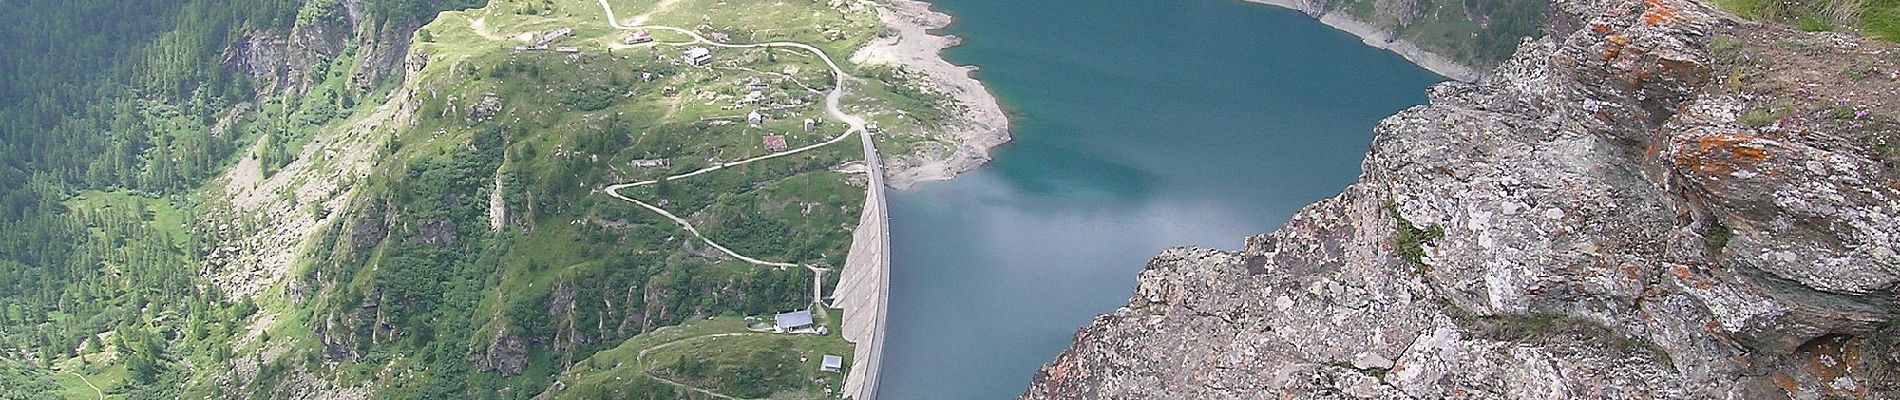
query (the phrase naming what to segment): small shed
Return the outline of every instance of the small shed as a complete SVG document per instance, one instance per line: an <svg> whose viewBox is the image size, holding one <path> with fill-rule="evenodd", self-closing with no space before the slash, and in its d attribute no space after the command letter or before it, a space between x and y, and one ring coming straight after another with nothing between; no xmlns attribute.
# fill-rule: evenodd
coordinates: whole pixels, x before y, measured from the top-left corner
<svg viewBox="0 0 1900 400"><path fill-rule="evenodd" d="M751 112L747 116L747 120L748 124L753 125L761 125L764 121L764 116L756 110Z"/></svg>
<svg viewBox="0 0 1900 400"><path fill-rule="evenodd" d="M812 313L808 310L801 310L792 312L777 314L775 317L775 331L780 332L790 331L808 327L813 324L813 320Z"/></svg>
<svg viewBox="0 0 1900 400"><path fill-rule="evenodd" d="M821 371L828 372L841 372L843 360L841 356L827 354L822 357L821 364Z"/></svg>

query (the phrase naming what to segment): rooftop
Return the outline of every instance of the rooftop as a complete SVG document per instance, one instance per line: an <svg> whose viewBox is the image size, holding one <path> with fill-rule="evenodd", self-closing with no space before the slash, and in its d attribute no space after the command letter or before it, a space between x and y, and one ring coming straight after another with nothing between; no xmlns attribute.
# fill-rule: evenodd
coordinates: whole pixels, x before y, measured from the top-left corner
<svg viewBox="0 0 1900 400"><path fill-rule="evenodd" d="M842 370L842 356L827 354L823 356L821 364L821 370L831 372Z"/></svg>
<svg viewBox="0 0 1900 400"><path fill-rule="evenodd" d="M812 313L808 310L801 310L792 312L779 314L775 316L776 325L780 328L788 329L808 326L813 324L813 320Z"/></svg>

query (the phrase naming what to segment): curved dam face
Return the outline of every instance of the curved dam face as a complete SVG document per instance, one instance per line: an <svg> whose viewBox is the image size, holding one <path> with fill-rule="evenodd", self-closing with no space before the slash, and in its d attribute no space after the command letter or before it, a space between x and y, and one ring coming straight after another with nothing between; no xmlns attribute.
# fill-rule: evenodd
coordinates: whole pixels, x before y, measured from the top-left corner
<svg viewBox="0 0 1900 400"><path fill-rule="evenodd" d="M1019 396L1037 368L1068 346L1077 328L1125 303L1136 273L1155 254L1169 247L1192 245L1236 250L1245 235L1272 230L1301 206L1337 193L1356 178L1376 121L1423 101L1426 86L1444 79L1294 11L1238 1L1138 2L937 0L935 7L958 18L947 33L964 37L964 45L945 52L950 62L980 66L979 76L1010 112L1014 142L996 150L992 164L958 178L889 194L891 261L887 325L876 392L879 399L1004 399Z"/></svg>

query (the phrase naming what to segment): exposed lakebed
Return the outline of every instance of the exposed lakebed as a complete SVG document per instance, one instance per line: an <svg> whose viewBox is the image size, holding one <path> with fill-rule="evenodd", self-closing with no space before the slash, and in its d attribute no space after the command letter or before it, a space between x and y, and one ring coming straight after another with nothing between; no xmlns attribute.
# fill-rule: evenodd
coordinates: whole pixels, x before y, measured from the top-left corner
<svg viewBox="0 0 1900 400"><path fill-rule="evenodd" d="M1197 246L1236 249L1244 236L1272 230L1305 204L1333 195L1355 179L1375 122L1401 109L1424 102L1424 88L1443 79L1296 12L1238 1L936 0L936 7L958 18L946 32L966 38L964 46L945 52L951 62L982 67L980 77L1011 113L1014 142L996 150L992 164L948 182L927 183L892 196L893 262L889 322L879 399L1005 399L1021 393L1035 369L1067 346L1076 328L1124 303L1146 259L1171 246Z"/></svg>

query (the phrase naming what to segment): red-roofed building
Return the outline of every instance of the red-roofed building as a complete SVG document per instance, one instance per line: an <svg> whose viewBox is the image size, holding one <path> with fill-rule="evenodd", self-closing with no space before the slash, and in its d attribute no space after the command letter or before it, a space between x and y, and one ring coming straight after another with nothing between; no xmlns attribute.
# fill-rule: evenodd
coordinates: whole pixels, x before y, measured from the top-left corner
<svg viewBox="0 0 1900 400"><path fill-rule="evenodd" d="M788 150L788 146L783 135L768 135L764 137L764 144L767 149L775 152Z"/></svg>
<svg viewBox="0 0 1900 400"><path fill-rule="evenodd" d="M642 29L635 31L624 39L626 44L639 44L651 42L654 40L648 32L647 30Z"/></svg>

